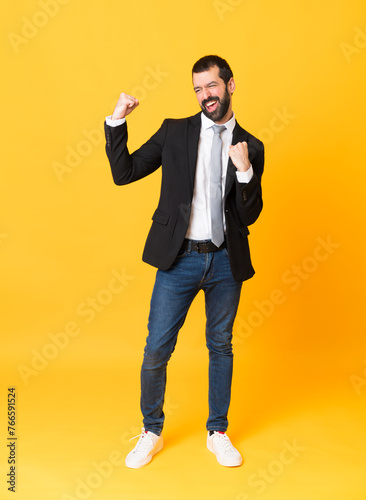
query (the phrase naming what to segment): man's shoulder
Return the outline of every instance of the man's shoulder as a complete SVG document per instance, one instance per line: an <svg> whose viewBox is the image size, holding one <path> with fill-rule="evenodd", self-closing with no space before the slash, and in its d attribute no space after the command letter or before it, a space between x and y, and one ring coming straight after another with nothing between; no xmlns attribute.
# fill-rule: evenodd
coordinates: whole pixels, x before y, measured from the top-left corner
<svg viewBox="0 0 366 500"><path fill-rule="evenodd" d="M194 126L200 126L201 124L201 114L200 112L196 114L188 117L180 118L167 118L165 121L170 125L178 127L182 126L186 126L187 124L191 124Z"/></svg>

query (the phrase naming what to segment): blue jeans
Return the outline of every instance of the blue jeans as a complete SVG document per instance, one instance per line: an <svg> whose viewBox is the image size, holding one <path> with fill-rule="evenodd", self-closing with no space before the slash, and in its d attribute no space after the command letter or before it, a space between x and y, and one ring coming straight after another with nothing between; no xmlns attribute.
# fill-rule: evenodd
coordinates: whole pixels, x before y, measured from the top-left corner
<svg viewBox="0 0 366 500"><path fill-rule="evenodd" d="M158 270L152 296L148 327L149 332L146 343L141 373L141 408L145 430L158 434L162 431L164 420L163 406L165 393L167 364L175 347L178 333L184 322L189 308L196 294L202 289L205 293L206 325L206 342L209 352L209 415L206 426L208 430L226 431L228 424L227 415L230 402L233 365L232 338L232 329L239 302L242 283L233 280L226 249L208 253L199 253L189 249L180 252L172 266L166 271Z"/></svg>

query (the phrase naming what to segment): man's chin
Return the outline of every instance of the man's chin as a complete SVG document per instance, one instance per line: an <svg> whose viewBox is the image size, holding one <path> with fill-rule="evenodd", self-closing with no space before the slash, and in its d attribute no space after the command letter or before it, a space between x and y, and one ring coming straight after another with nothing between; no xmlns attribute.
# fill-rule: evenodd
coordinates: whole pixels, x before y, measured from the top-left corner
<svg viewBox="0 0 366 500"><path fill-rule="evenodd" d="M201 107L202 111L206 117L213 121L215 121L219 118L220 112L217 110L211 113L204 107Z"/></svg>

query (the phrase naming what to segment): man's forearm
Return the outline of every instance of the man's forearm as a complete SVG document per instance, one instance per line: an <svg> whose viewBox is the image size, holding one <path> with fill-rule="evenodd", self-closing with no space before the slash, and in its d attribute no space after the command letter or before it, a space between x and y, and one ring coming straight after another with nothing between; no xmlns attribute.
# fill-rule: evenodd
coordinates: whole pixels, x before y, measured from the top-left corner
<svg viewBox="0 0 366 500"><path fill-rule="evenodd" d="M259 216L263 207L261 181L264 165L264 148L262 144L260 151L257 152L256 156L253 160L253 175L250 181L246 184L236 183L236 204L240 220L246 226L253 224Z"/></svg>
<svg viewBox="0 0 366 500"><path fill-rule="evenodd" d="M162 150L167 131L167 121L165 120L159 130L144 144L132 154L129 153L127 145L128 134L126 122L116 127L110 126L105 123L106 145L106 151L111 167L114 182L118 185L124 185L138 180L152 173L161 166L162 156Z"/></svg>

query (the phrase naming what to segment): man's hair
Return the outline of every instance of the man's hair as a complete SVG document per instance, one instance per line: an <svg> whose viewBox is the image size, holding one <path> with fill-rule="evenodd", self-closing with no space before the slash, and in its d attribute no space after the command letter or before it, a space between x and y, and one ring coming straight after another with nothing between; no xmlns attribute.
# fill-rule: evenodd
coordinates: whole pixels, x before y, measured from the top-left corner
<svg viewBox="0 0 366 500"><path fill-rule="evenodd" d="M200 73L208 70L212 67L217 66L219 69L219 77L227 84L233 76L232 70L226 60L216 55L209 55L201 58L195 63L192 69L192 73Z"/></svg>

